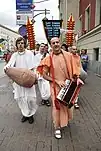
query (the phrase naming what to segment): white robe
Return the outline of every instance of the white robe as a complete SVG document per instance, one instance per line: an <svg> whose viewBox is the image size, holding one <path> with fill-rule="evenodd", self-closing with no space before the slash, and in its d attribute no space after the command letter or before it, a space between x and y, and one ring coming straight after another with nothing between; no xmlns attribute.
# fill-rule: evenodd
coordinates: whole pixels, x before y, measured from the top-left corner
<svg viewBox="0 0 101 151"><path fill-rule="evenodd" d="M35 86L34 84L31 88L27 88L17 85L19 84L14 83L13 85L14 89L14 100L15 98L17 102L19 107L20 108L23 115L24 116L29 117L35 114L36 111L38 106L37 107L36 100L36 93ZM14 66L18 68L23 68L32 69L35 65L34 59L33 57L33 53L29 50L25 50L25 53L20 54L17 52L15 52L12 56L10 60L6 66L7 67L12 67Z"/></svg>
<svg viewBox="0 0 101 151"><path fill-rule="evenodd" d="M39 76L38 81L38 85L41 96L42 99L44 100L48 100L50 97L50 85L48 81L46 80L41 76ZM42 55L40 52L35 55L36 67L39 65L43 57L43 53ZM47 56L50 54L45 55Z"/></svg>
<svg viewBox="0 0 101 151"><path fill-rule="evenodd" d="M43 53L42 55L39 51L35 56L36 63L36 67L39 66L40 63L42 58L43 58Z"/></svg>

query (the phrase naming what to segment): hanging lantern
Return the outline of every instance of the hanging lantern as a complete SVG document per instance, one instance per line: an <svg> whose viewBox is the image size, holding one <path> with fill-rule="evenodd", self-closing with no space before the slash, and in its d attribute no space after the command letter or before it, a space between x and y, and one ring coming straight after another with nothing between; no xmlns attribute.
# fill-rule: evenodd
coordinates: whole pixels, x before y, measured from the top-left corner
<svg viewBox="0 0 101 151"><path fill-rule="evenodd" d="M32 26L34 26L31 22L28 16L27 21L26 27L27 29L28 41L30 49L31 50L35 49L35 40L34 27Z"/></svg>
<svg viewBox="0 0 101 151"><path fill-rule="evenodd" d="M74 34L73 29L74 31L75 22L73 18L72 13L67 22L67 28L68 32L66 34L66 43L68 46L72 46L73 44Z"/></svg>

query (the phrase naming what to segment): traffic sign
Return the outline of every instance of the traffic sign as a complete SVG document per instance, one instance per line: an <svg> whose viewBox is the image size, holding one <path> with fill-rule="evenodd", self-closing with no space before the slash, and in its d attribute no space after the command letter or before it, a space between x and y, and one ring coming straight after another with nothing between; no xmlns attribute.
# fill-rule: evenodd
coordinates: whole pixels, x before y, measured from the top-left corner
<svg viewBox="0 0 101 151"><path fill-rule="evenodd" d="M19 29L18 32L22 37L27 36L27 32L26 25L22 25Z"/></svg>
<svg viewBox="0 0 101 151"><path fill-rule="evenodd" d="M33 0L16 0L16 10L23 11L31 11L33 3Z"/></svg>
<svg viewBox="0 0 101 151"><path fill-rule="evenodd" d="M27 19L28 16L31 20L32 18L32 14L25 14L27 13L23 14L25 13L20 13L16 12L16 25L26 25Z"/></svg>

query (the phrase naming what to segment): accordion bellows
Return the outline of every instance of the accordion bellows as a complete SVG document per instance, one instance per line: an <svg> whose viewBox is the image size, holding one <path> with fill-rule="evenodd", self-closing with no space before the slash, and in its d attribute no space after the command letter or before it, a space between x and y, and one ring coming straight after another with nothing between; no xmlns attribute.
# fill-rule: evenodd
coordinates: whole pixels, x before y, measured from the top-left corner
<svg viewBox="0 0 101 151"><path fill-rule="evenodd" d="M32 71L28 69L21 68L9 67L11 68L7 68L5 72L9 78L10 78L16 83L21 86L25 87L30 88L35 84L36 80L36 76L33 71Z"/></svg>

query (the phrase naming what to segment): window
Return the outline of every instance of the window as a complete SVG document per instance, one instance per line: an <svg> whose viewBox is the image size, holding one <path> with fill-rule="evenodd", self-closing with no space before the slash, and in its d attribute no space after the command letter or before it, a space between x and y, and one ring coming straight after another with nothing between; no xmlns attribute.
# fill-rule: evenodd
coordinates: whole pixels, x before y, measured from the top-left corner
<svg viewBox="0 0 101 151"><path fill-rule="evenodd" d="M101 0L96 0L96 9L95 20L95 24L96 26L100 24L101 24Z"/></svg>
<svg viewBox="0 0 101 151"><path fill-rule="evenodd" d="M86 8L85 15L85 30L88 31L90 30L90 5Z"/></svg>
<svg viewBox="0 0 101 151"><path fill-rule="evenodd" d="M100 25L101 23L101 0L100 1Z"/></svg>
<svg viewBox="0 0 101 151"><path fill-rule="evenodd" d="M79 17L82 13L81 11L82 9L82 4L81 0L79 0Z"/></svg>
<svg viewBox="0 0 101 151"><path fill-rule="evenodd" d="M99 48L94 48L94 61L99 61Z"/></svg>
<svg viewBox="0 0 101 151"><path fill-rule="evenodd" d="M82 35L82 14L79 19L79 23L80 35Z"/></svg>

